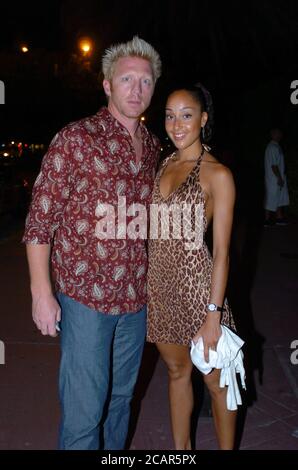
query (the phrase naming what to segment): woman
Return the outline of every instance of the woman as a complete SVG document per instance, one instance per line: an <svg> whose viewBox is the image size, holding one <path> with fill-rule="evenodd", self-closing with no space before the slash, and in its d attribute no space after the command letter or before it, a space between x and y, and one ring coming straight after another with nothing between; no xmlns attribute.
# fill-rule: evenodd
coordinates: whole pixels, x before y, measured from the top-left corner
<svg viewBox="0 0 298 470"><path fill-rule="evenodd" d="M176 227L176 234L172 238L163 236L153 237L149 240L148 303L148 325L147 341L155 343L168 369L171 422L175 448L181 450L191 450L190 423L193 406L193 393L191 377L193 365L190 358L190 349L191 339L196 343L199 337L203 339L205 360L208 360L209 348L215 350L221 333L220 324L235 327L225 296L229 263L229 246L232 226L235 191L232 173L211 155L203 144L211 136L212 101L210 95L204 87L199 85L193 88L177 89L167 98L165 124L167 133L176 148L175 152L164 160L155 180L152 202L160 208L180 207L182 214L180 219L174 220L174 210L168 210L169 227ZM226 400L226 389L219 387L220 370L214 369L209 375L203 376L211 397L213 415L218 442L221 449L232 449L234 445L236 418L236 411L227 411ZM177 220L183 221L183 229L191 223L192 230L196 221L194 236L195 242L188 237L177 235ZM203 238L207 228L213 218L213 258L210 254ZM202 215L196 218L192 210L191 216L185 217L186 205L201 209L196 212Z"/></svg>

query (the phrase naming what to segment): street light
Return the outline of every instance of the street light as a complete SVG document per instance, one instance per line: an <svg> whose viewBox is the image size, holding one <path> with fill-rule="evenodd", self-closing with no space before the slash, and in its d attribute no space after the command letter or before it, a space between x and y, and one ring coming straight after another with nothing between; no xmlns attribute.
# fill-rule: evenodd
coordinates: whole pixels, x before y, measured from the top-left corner
<svg viewBox="0 0 298 470"><path fill-rule="evenodd" d="M30 50L29 49L28 45L24 44L21 44L20 47L21 52L26 53Z"/></svg>
<svg viewBox="0 0 298 470"><path fill-rule="evenodd" d="M82 37L84 38L80 38L78 44L80 50L83 56L86 57L90 55L93 47L93 44L91 39L87 37Z"/></svg>

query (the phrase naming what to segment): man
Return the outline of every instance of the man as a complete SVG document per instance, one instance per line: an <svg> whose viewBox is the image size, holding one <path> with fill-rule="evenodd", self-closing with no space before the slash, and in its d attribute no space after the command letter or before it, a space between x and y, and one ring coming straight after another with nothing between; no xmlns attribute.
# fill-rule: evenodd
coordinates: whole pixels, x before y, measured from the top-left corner
<svg viewBox="0 0 298 470"><path fill-rule="evenodd" d="M277 128L271 130L271 140L266 147L264 165L265 163L265 199L264 203L265 213L265 220L264 225L269 226L275 223L279 225L286 225L286 222L283 210L285 206L289 205L289 197L285 170L284 155L279 143L282 137L282 132ZM272 218L273 214L275 218Z"/></svg>
<svg viewBox="0 0 298 470"><path fill-rule="evenodd" d="M104 449L123 449L126 441L132 396L141 360L145 336L146 308L146 271L147 265L145 240L140 238L132 239L121 233L109 240L99 228L104 205L116 207L120 196L125 196L127 205L138 203L148 205L159 153L158 140L141 124L140 117L149 105L161 68L160 58L152 46L135 36L132 41L114 46L104 52L102 67L104 76L103 85L108 102L97 114L68 125L55 136L43 161L41 171L35 183L32 202L27 219L24 240L27 246L33 304L33 320L43 335L55 336L57 321L61 329L61 358L59 384L62 413L59 449L99 449L100 423L103 424ZM55 285L52 289L49 266L50 256Z"/></svg>

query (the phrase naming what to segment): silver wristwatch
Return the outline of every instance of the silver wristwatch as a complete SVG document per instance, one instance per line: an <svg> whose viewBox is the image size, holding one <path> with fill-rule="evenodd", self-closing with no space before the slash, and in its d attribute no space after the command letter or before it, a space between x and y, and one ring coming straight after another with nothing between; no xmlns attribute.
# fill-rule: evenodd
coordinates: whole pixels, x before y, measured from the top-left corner
<svg viewBox="0 0 298 470"><path fill-rule="evenodd" d="M224 308L216 305L217 304L211 303L209 305L208 303L207 310L210 312L214 312L218 311L221 312L225 309Z"/></svg>

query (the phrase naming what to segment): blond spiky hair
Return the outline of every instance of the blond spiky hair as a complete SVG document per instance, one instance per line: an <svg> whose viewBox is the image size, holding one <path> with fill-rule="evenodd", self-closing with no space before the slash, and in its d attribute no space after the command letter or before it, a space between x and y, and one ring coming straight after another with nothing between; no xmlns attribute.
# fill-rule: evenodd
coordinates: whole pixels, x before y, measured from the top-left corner
<svg viewBox="0 0 298 470"><path fill-rule="evenodd" d="M111 81L113 74L115 65L118 59L122 57L140 57L148 60L151 64L155 83L161 74L161 62L160 57L156 50L148 43L142 39L135 35L132 40L126 43L122 43L114 45L107 49L106 49L102 58L102 71L105 79Z"/></svg>

